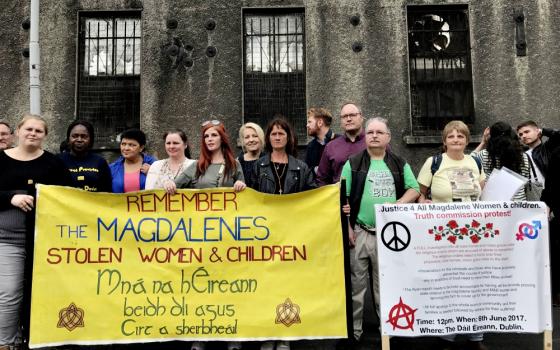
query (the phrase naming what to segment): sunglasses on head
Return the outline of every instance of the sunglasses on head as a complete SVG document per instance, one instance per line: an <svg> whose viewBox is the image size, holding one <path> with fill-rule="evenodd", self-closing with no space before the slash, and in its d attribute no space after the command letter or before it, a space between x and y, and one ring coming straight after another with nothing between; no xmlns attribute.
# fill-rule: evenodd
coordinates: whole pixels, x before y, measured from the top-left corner
<svg viewBox="0 0 560 350"><path fill-rule="evenodd" d="M222 123L218 120L210 120L206 121L202 123L202 127L204 127L210 124L215 125L213 126L217 126L221 124Z"/></svg>

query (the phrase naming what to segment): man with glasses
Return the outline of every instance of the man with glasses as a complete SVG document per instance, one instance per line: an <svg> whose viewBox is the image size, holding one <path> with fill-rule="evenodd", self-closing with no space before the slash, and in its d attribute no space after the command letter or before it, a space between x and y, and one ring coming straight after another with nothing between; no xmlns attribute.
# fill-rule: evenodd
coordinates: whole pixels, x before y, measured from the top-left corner
<svg viewBox="0 0 560 350"><path fill-rule="evenodd" d="M4 150L13 147L13 141L14 139L13 134L13 130L10 125L6 122L4 121L0 121L0 150Z"/></svg>
<svg viewBox="0 0 560 350"><path fill-rule="evenodd" d="M355 103L346 103L341 107L340 116L341 126L344 132L344 134L328 143L325 148L318 167L317 174L317 182L319 186L335 183L339 181L343 165L351 155L355 154L365 149L364 134L362 126L364 120L360 109Z"/></svg>
<svg viewBox="0 0 560 350"><path fill-rule="evenodd" d="M352 293L354 341L358 342L362 334L363 313L367 284L370 279L368 271L371 267L372 292L377 313L379 317L379 279L377 254L376 225L374 204L398 203L414 203L420 194L419 186L409 164L405 160L388 150L388 146L391 139L391 133L386 119L376 117L368 120L366 124L365 141L367 148L363 151L350 157L343 167L341 177L347 181L346 193L349 198L349 230L350 262ZM343 212L348 213L348 205L346 205Z"/></svg>

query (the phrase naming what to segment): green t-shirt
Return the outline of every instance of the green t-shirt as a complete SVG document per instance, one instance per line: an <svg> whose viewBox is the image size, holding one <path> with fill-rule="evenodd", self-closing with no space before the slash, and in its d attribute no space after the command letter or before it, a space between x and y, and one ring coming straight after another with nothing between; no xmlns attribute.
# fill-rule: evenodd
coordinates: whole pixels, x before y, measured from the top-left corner
<svg viewBox="0 0 560 350"><path fill-rule="evenodd" d="M368 172L357 218L357 222L368 226L375 227L375 211L374 204L394 203L399 198L396 198L396 190L393 177L389 168L383 160L373 160L372 158ZM404 184L405 190L413 189L419 192L419 186L411 169L409 164L405 164L403 171L404 179ZM347 194L349 197L352 184L351 171L351 167L348 160L343 167L341 177L346 178L346 184Z"/></svg>

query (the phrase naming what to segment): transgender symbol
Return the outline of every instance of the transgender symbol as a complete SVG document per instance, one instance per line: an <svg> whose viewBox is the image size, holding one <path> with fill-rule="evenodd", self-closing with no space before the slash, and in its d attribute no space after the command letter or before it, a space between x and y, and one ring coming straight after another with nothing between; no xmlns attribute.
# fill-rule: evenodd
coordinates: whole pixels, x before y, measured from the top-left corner
<svg viewBox="0 0 560 350"><path fill-rule="evenodd" d="M57 324L57 328L65 328L69 331L71 331L78 327L84 327L84 310L77 307L73 302L66 308L62 308L59 312L59 320Z"/></svg>
<svg viewBox="0 0 560 350"><path fill-rule="evenodd" d="M542 225L540 220L535 220L531 223L533 224L527 223L523 223L519 226L518 231L518 235L524 236L530 239L535 239L537 238L539 233L539 229L542 229Z"/></svg>
<svg viewBox="0 0 560 350"><path fill-rule="evenodd" d="M419 309L413 309L409 306L403 303L401 296L399 299L399 303L392 307L389 313L389 318L385 323L390 323L393 327L393 331L397 328L403 330L410 329L414 331L413 327L415 318L414 314ZM402 318L403 322L399 322Z"/></svg>

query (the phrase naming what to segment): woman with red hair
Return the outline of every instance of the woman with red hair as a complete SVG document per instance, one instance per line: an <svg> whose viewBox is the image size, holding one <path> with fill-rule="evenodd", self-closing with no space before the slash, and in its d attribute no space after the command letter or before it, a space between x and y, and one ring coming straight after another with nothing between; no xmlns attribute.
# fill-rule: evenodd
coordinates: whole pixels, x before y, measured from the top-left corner
<svg viewBox="0 0 560 350"><path fill-rule="evenodd" d="M237 191L241 191L246 187L241 166L234 156L230 145L229 138L223 125L220 121L214 120L203 122L202 127L201 153L197 162L192 164L185 169L182 173L178 175L174 182L168 180L164 186L167 192L174 193L177 188L192 188L199 189L219 187L232 187Z"/></svg>
<svg viewBox="0 0 560 350"><path fill-rule="evenodd" d="M164 183L165 190L170 194L174 194L177 188L191 188L200 189L222 187L233 187L235 191L240 191L246 188L241 165L234 157L224 125L217 120L203 122L202 127L201 153L197 162L190 165L180 174L175 178L174 182L169 180ZM206 347L206 342L197 342L192 343L191 350L204 350ZM227 346L228 350L237 350L241 349L241 342L229 342Z"/></svg>

